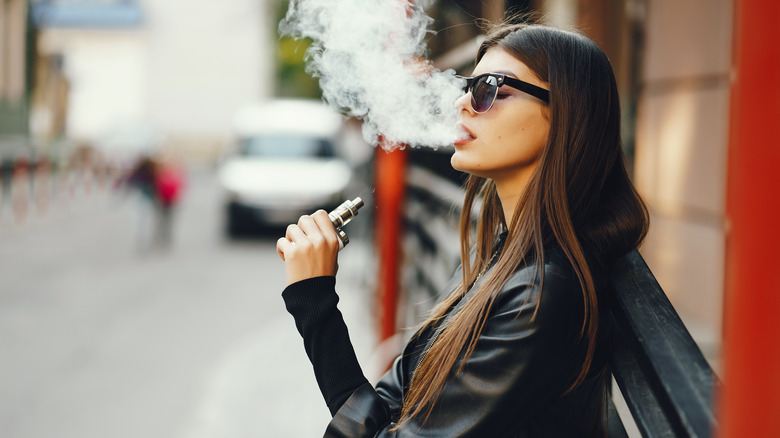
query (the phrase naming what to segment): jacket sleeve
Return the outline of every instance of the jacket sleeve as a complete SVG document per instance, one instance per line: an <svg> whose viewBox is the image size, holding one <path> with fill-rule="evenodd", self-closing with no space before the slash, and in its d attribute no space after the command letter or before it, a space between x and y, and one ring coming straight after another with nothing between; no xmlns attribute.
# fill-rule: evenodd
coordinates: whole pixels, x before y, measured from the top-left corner
<svg viewBox="0 0 780 438"><path fill-rule="evenodd" d="M294 317L296 326L303 339L305 350L313 366L316 379L321 392L332 414L336 413L344 402L355 390L368 383L361 369L349 337L348 331L337 305L339 298L335 291L335 276L325 276L303 280L288 286L282 294L287 309Z"/></svg>
<svg viewBox="0 0 780 438"><path fill-rule="evenodd" d="M462 372L449 378L426 422L414 420L390 433L393 423L384 419L390 413L379 409L389 405L370 385L364 385L354 392L336 413L326 432L326 437L470 437L503 436L529 427L537 408L563 393L571 382L577 369L574 354L582 316L580 287L569 272L549 263L545 266L543 292L533 267L521 269L507 283L500 293L473 353L466 362ZM382 382L394 377L386 375Z"/></svg>

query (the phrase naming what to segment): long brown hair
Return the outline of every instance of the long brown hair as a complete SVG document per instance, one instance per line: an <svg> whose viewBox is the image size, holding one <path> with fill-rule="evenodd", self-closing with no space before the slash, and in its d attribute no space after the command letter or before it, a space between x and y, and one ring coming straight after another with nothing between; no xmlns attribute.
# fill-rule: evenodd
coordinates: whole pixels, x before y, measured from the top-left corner
<svg viewBox="0 0 780 438"><path fill-rule="evenodd" d="M460 310L448 322L415 371L403 402L399 426L420 415L428 417L448 377L460 372L474 349L499 291L518 267L533 261L539 274L543 275L544 245L558 245L566 256L581 286L584 311L580 334L587 346L581 368L567 391L572 390L585 379L594 357L599 318L595 273L605 271L616 258L639 245L646 234L649 220L646 208L626 173L620 135L620 107L615 79L606 55L589 39L579 34L538 25L504 24L491 31L478 49L477 62L493 47L501 48L528 66L550 88L550 132L536 169L515 207L512 223L506 224L493 180L472 176L468 179L460 223L462 279L451 294L432 310L422 327L430 327L442 319L490 265L496 237L505 228L508 232L503 249L494 266ZM479 198L483 202L477 222L475 255L471 261L472 238L471 209ZM454 369L460 357L460 367Z"/></svg>

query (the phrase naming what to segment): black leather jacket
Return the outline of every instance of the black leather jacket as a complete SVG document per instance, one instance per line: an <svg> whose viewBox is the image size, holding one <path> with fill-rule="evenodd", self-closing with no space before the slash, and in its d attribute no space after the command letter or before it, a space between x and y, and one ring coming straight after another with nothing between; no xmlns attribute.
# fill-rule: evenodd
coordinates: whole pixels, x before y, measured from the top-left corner
<svg viewBox="0 0 780 438"><path fill-rule="evenodd" d="M448 380L427 420L414 420L391 432L398 418L402 401L410 380L423 355L440 331L440 325L416 334L375 388L367 382L356 388L336 412L325 433L325 437L523 437L570 437L603 436L603 406L606 388L605 331L601 328L594 361L586 380L572 391L566 392L580 370L585 344L579 335L583 316L582 292L576 277L560 252L547 253L542 286L533 263L517 270L501 290L474 350L462 371ZM469 298L470 291L449 313L454 314ZM537 302L539 306L536 316L532 318ZM460 269L452 280L459 279Z"/></svg>

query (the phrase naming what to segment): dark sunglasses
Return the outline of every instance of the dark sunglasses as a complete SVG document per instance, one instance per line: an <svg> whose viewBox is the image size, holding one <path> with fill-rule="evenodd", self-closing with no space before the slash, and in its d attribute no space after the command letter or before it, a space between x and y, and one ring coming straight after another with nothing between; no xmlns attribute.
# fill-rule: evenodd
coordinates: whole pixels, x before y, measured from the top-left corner
<svg viewBox="0 0 780 438"><path fill-rule="evenodd" d="M464 89L464 93L471 92L471 105L475 112L480 113L484 113L491 109L496 99L499 87L507 85L539 99L548 104L549 104L549 91L518 79L497 73L486 73L473 77L460 77L467 81Z"/></svg>

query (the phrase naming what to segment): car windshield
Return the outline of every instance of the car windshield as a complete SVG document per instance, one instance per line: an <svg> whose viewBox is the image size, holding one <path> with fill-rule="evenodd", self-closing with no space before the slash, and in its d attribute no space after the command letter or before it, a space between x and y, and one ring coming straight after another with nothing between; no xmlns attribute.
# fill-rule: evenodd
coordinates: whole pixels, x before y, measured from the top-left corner
<svg viewBox="0 0 780 438"><path fill-rule="evenodd" d="M335 151L332 143L328 139L316 137L289 135L266 135L262 136L243 138L239 147L241 156L258 157L287 158L301 158L312 157L327 158L335 156Z"/></svg>

